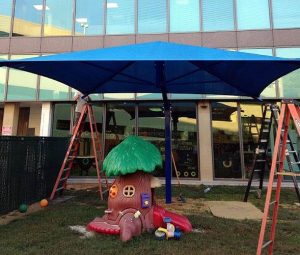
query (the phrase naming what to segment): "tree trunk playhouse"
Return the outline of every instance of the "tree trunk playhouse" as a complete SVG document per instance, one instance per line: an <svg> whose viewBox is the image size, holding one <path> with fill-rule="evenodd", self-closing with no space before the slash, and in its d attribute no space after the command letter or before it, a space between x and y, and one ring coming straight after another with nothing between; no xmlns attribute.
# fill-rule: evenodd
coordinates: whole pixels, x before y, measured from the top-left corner
<svg viewBox="0 0 300 255"><path fill-rule="evenodd" d="M121 241L127 241L145 231L152 231L157 228L167 226L166 222L170 222L177 228L184 232L190 232L192 228L191 224L186 217L168 211L155 203L154 188L161 186L159 180L151 175L156 167L162 166L162 159L159 150L152 144L136 136L130 136L112 150L110 152L105 159L103 165L103 169L107 176L118 176L113 183L109 190L108 203L108 207L103 217L98 217L88 224L87 228L91 231L107 234L116 235L120 235ZM168 221L164 221L167 217Z"/></svg>

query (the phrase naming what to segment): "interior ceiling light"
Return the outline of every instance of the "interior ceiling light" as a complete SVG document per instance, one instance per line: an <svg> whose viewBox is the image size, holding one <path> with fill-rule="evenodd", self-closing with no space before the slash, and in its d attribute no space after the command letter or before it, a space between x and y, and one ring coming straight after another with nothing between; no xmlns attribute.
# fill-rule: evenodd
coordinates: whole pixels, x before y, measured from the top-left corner
<svg viewBox="0 0 300 255"><path fill-rule="evenodd" d="M118 8L119 7L118 3L114 2L110 2L112 3L107 3L107 8Z"/></svg>
<svg viewBox="0 0 300 255"><path fill-rule="evenodd" d="M36 10L41 11L43 10L43 5L33 5L33 6ZM47 5L45 8L46 10L50 10L50 9Z"/></svg>

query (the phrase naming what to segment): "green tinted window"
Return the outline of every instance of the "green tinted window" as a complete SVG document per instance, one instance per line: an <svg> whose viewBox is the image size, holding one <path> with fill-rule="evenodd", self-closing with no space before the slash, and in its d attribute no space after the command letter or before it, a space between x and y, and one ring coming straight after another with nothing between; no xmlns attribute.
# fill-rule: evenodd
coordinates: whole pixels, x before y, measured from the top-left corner
<svg viewBox="0 0 300 255"><path fill-rule="evenodd" d="M8 89L7 96L7 100L21 100L19 101L28 100L35 100L36 98L37 79L37 75L31 73L13 69L10 69L9 72ZM12 58L10 59L18 59L34 57L37 55L14 55L10 57Z"/></svg>
<svg viewBox="0 0 300 255"><path fill-rule="evenodd" d="M71 121L71 113L73 105L71 104L64 104L58 103L54 105L53 117L52 136L66 137L70 135L70 133L71 127L70 129Z"/></svg>
<svg viewBox="0 0 300 255"><path fill-rule="evenodd" d="M3 101L4 99L4 95L6 80L7 68L5 67L1 67L0 70L0 101ZM8 58L7 55L0 55L0 59L6 59Z"/></svg>
<svg viewBox="0 0 300 255"><path fill-rule="evenodd" d="M57 81L45 77L41 77L40 80L40 88L39 99L42 100L69 100L69 87L66 85Z"/></svg>

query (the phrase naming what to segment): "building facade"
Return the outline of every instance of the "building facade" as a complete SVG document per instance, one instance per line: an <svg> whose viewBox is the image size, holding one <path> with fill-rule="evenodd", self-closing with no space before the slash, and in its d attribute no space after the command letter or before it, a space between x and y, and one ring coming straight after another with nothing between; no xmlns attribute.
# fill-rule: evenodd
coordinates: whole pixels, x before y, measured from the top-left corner
<svg viewBox="0 0 300 255"><path fill-rule="evenodd" d="M0 59L16 59L88 49L107 47L153 41L165 41L284 57L300 58L300 0L154 0L9 0L0 0ZM252 162L262 115L262 105L246 97L206 95L183 95L169 94L172 101L173 154L175 163L181 177L210 181L216 179L247 179ZM12 69L0 68L0 127L2 135L45 136L69 136L74 113L73 90L68 86L47 78ZM164 151L164 124L161 95L157 94L97 94L91 95L98 125L102 138L105 154L129 134L137 134L151 141ZM295 71L269 85L261 94L262 99L278 102L283 98L300 99L299 81L300 71ZM89 145L82 149L84 154L89 154ZM294 142L297 147L298 140L295 134ZM157 175L163 175L163 171L158 171Z"/></svg>

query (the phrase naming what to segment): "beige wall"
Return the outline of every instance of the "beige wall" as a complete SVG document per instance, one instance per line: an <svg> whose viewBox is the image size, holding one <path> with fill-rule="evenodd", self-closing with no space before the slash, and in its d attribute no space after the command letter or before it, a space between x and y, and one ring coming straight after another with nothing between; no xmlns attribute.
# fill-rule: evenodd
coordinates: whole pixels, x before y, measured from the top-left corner
<svg viewBox="0 0 300 255"><path fill-rule="evenodd" d="M5 103L4 108L3 124L2 129L2 135L16 135L17 133L18 122L19 112L19 103Z"/></svg>
<svg viewBox="0 0 300 255"><path fill-rule="evenodd" d="M201 181L212 181L213 179L213 172L212 143L211 122L210 103L208 102L199 102L198 105L198 115L199 123L198 127L199 141L200 166L200 177Z"/></svg>
<svg viewBox="0 0 300 255"><path fill-rule="evenodd" d="M40 105L34 105L30 107L29 124L28 128L34 128L35 130L34 134L35 136L39 136L40 134L40 132L41 116L42 106Z"/></svg>
<svg viewBox="0 0 300 255"><path fill-rule="evenodd" d="M52 117L52 107L50 102L46 102L42 104L41 109L40 120L41 118L40 125L40 130L39 135L42 136L51 136Z"/></svg>

